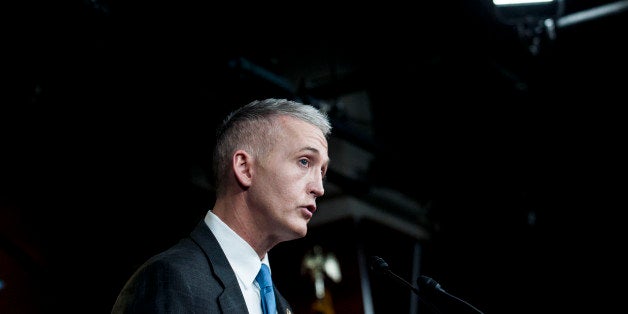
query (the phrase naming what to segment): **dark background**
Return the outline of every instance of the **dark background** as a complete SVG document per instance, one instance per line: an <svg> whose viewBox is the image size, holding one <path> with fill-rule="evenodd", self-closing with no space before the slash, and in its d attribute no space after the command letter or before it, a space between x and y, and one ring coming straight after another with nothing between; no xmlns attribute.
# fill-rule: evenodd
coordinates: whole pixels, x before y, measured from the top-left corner
<svg viewBox="0 0 628 314"><path fill-rule="evenodd" d="M177 3L154 1L25 1L3 5L7 23L3 33L3 94L0 116L0 226L1 270L0 311L6 313L75 312L108 313L124 281L143 260L185 236L213 203L212 188L195 181L207 175L215 125L232 109L256 98L275 97L330 103L335 135L350 138L368 149L375 156L368 172L347 185L343 177L331 175L329 179L356 195L374 185L395 189L429 208L428 228L433 236L423 243L422 271L487 313L528 313L581 309L598 312L618 306L619 294L624 272L622 211L625 207L625 100L627 60L625 11L558 29L554 40L541 33L540 51L534 54L514 26L497 19L489 2L468 0L444 3L388 4L345 6L326 4L278 8L212 4L196 1ZM367 93L372 117L372 135L364 140L350 125L337 99L356 90ZM387 239L385 232L369 240L407 279L406 245ZM610 2L605 0L577 4L566 1L566 14ZM297 88L286 90L272 81L273 75L289 79ZM243 59L269 72L247 71ZM354 229L334 230L341 239ZM280 260L289 243L272 258ZM399 243L398 252L383 249ZM327 75L317 82L322 68Z"/></svg>

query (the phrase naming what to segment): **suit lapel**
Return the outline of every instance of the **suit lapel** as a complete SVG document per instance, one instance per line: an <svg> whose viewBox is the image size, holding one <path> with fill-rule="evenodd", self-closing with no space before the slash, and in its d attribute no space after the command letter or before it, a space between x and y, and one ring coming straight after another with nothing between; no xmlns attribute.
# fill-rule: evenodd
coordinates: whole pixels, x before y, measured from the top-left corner
<svg viewBox="0 0 628 314"><path fill-rule="evenodd" d="M276 298L278 314L292 314L292 310L290 305L287 301L281 294L276 287L277 286L274 286L274 290Z"/></svg>
<svg viewBox="0 0 628 314"><path fill-rule="evenodd" d="M223 292L219 295L219 303L224 313L247 313L248 311L246 304L238 283L236 276L218 242L213 234L204 221L200 221L190 235L190 236L202 249L208 260L214 275L221 283L224 288ZM292 314L292 310L290 305L277 289L275 285L274 289L276 297L278 314Z"/></svg>
<svg viewBox="0 0 628 314"><path fill-rule="evenodd" d="M215 278L220 281L224 289L219 297L220 306L225 313L247 313L248 311L246 304L238 283L236 276L218 242L213 234L204 221L201 220L189 236L200 246L207 258Z"/></svg>

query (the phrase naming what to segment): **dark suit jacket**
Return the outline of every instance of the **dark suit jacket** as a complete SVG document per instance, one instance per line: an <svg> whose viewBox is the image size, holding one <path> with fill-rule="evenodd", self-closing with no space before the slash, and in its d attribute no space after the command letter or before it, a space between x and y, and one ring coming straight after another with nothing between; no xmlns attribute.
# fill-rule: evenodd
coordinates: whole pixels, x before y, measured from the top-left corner
<svg viewBox="0 0 628 314"><path fill-rule="evenodd" d="M133 274L121 291L112 309L112 313L234 313L239 314L248 313L245 301L240 289L236 276L218 242L213 234L204 222L200 221L188 238L184 238L167 250L149 259ZM292 309L288 303L275 287L278 314L291 313Z"/></svg>

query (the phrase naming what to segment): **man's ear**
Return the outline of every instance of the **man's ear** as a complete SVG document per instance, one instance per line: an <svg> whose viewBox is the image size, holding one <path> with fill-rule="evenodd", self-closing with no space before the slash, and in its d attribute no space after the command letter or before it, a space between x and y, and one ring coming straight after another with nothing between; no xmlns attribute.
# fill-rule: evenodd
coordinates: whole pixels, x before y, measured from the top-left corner
<svg viewBox="0 0 628 314"><path fill-rule="evenodd" d="M251 185L252 177L252 167L253 157L243 150L239 150L234 153L232 162L232 166L234 171L235 176L239 184L244 187L248 187Z"/></svg>

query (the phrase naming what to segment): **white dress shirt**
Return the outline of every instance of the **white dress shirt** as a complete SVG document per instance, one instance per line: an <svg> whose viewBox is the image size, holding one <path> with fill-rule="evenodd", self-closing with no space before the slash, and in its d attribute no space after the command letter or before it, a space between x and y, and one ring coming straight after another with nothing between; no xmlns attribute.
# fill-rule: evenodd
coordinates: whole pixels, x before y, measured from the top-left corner
<svg viewBox="0 0 628 314"><path fill-rule="evenodd" d="M235 272L241 290L250 314L262 314L261 306L260 291L259 286L255 280L255 278L258 273L262 263L266 264L270 267L267 253L261 261L257 254L251 246L231 229L210 210L207 213L204 220L207 225L215 236L226 256L230 265Z"/></svg>

